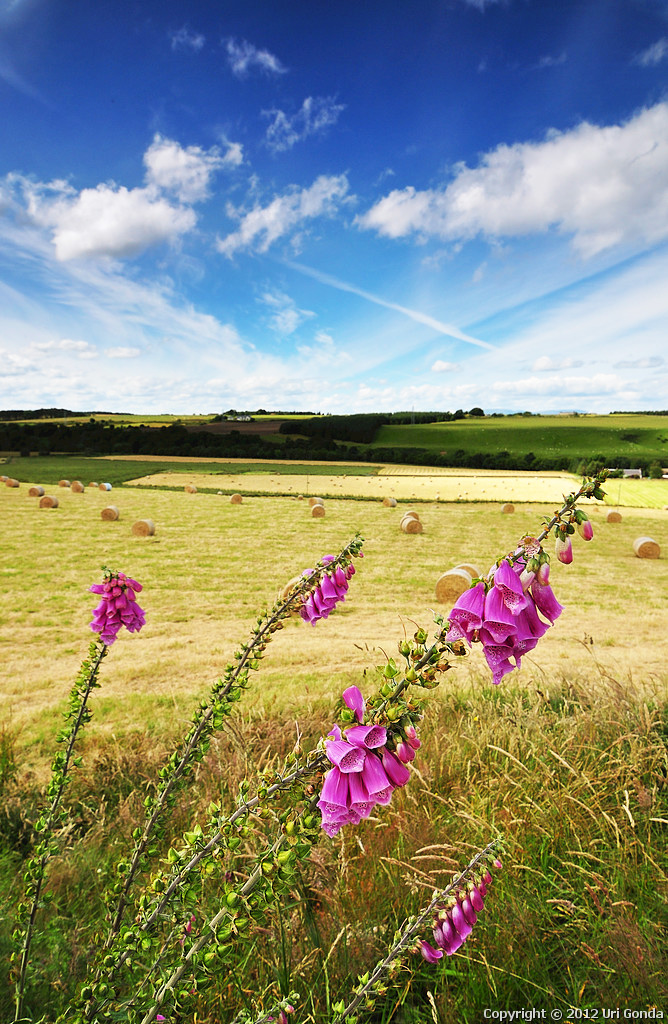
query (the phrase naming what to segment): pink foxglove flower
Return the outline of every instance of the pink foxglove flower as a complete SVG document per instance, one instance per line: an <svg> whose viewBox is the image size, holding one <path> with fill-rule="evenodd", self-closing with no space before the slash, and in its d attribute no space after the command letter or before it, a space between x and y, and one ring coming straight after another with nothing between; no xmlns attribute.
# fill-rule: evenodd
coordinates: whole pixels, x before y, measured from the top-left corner
<svg viewBox="0 0 668 1024"><path fill-rule="evenodd" d="M300 614L303 619L313 625L320 619L326 619L339 602L344 601L348 588L348 581L355 572L355 567L351 564L344 569L339 566L331 573L326 573L319 584L308 596L300 608ZM331 555L323 556L322 562L329 563L335 558ZM304 575L310 575L313 570L305 570Z"/></svg>
<svg viewBox="0 0 668 1024"><path fill-rule="evenodd" d="M556 555L559 561L565 564L569 564L573 561L572 543L570 537L563 539L561 537L557 537L555 543L555 549Z"/></svg>
<svg viewBox="0 0 668 1024"><path fill-rule="evenodd" d="M471 933L484 907L484 901L492 876L487 868L481 876L469 883L467 888L458 892L454 900L437 912L432 924L434 946L424 940L418 942L417 949L428 963L436 963L444 953L448 956L454 955ZM501 867L501 861L494 859L494 867Z"/></svg>
<svg viewBox="0 0 668 1024"><path fill-rule="evenodd" d="M104 583L91 585L89 591L101 595L101 601L95 609L91 623L91 629L100 634L100 638L108 647L114 642L118 633L123 626L130 632L138 632L145 623L145 614L137 602L136 596L142 589L142 585L123 573L115 573L105 570Z"/></svg>
<svg viewBox="0 0 668 1024"><path fill-rule="evenodd" d="M578 531L581 537L586 541L590 541L593 537L593 527L591 521L587 519L582 522L578 525Z"/></svg>

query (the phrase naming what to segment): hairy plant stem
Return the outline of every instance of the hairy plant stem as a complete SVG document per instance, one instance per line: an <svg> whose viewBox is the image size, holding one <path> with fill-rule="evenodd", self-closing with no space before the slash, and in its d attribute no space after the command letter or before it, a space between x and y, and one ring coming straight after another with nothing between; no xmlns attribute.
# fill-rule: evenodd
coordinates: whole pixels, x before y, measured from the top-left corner
<svg viewBox="0 0 668 1024"><path fill-rule="evenodd" d="M121 927L128 899L128 895L147 849L156 825L165 810L165 806L190 764L201 740L217 709L216 705L227 696L247 669L257 647L269 640L278 623L287 616L298 601L318 584L326 573L351 556L351 548L356 546L357 536L332 562L326 565L319 564L289 596L274 608L243 650L236 666L221 687L215 690L215 696L210 705L203 713L185 745L179 762L171 772L169 778L159 793L154 809L147 821L142 834L137 843L125 877L104 948L110 949Z"/></svg>
<svg viewBox="0 0 668 1024"><path fill-rule="evenodd" d="M55 757L52 768L52 782L49 791L52 797L51 804L41 824L40 833L46 837L47 844L57 818L63 820L60 806L63 793L69 781L68 774L78 732L90 717L87 704L91 692L96 686L100 665L108 650L108 646L100 640L91 645L91 655L95 652L94 658L81 682L85 685L82 693L76 683L71 693L72 709L76 708L76 716L71 726L64 754ZM16 984L14 1022L21 1020L31 945L45 879L46 867L55 852L48 847L29 874L34 887L32 902L24 934L20 958L19 972Z"/></svg>
<svg viewBox="0 0 668 1024"><path fill-rule="evenodd" d="M378 964L366 983L356 992L354 997L336 1017L331 1024L342 1024L357 1008L367 995L372 994L377 983L415 938L434 912L452 893L457 891L480 862L488 858L498 844L499 840L493 840L469 862L467 866L453 880L447 887L434 893L433 897L428 906L421 911L417 917L408 921L400 937L383 960Z"/></svg>

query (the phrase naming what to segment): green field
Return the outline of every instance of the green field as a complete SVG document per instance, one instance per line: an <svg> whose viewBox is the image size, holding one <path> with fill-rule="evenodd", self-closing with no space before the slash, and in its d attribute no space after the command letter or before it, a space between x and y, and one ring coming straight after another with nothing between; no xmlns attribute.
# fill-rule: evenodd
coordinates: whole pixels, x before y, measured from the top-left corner
<svg viewBox="0 0 668 1024"><path fill-rule="evenodd" d="M511 456L521 456L531 452L537 457L597 458L601 454L606 461L618 458L628 460L628 466L634 466L637 458L656 460L668 467L668 417L636 414L621 415L603 416L584 415L575 417L553 416L526 416L469 418L452 422L417 425L381 426L371 447L419 447L453 456L456 452L497 454L506 450Z"/></svg>
<svg viewBox="0 0 668 1024"><path fill-rule="evenodd" d="M551 582L566 610L521 667L494 689L479 650L457 663L432 694L411 783L360 827L320 843L282 918L268 911L244 941L242 959L223 962L185 1020L216 1024L233 1019L251 992L300 991L296 1017L303 1024L330 1024L331 1000L348 997L357 977L386 953L395 929L499 830L507 839L508 856L470 939L448 963L431 967L409 955L368 1024L479 1024L486 1006L560 1008L623 1007L638 1011L668 1005L668 925L665 898L668 875L668 688L665 595L668 590L668 519L662 509L628 509L619 524L608 524L599 506L592 508L594 541L575 540L573 565L553 564ZM422 535L402 534L397 513L375 501L330 500L325 519L314 520L294 496L249 497L236 507L218 496L120 486L112 493L58 489L59 509L43 509L21 489L0 488L3 554L0 566L0 907L0 959L9 955L11 912L61 712L91 634L88 625L96 597L87 591L105 563L141 579L147 624L140 634L120 636L104 665L83 745L84 761L68 795L72 824L68 854L52 863L52 925L35 949L45 979L29 990L32 1020L53 1020L90 957L91 934L101 925L100 885L112 880L123 842L142 819L143 797L190 715L285 581L362 531L368 541L346 602L314 628L295 617L275 638L237 715L216 737L177 813L173 835L180 836L194 815L204 822L210 800L233 799L239 780L292 748L299 729L309 746L330 729L333 705L347 685L373 690L377 671L405 635L432 621L436 581L442 571L465 560L486 568L554 510L552 505L527 503L509 517L488 503L421 502ZM638 560L631 544L641 534L661 544L661 559ZM0 973L0 1021L12 1018L5 970ZM222 862L214 883L223 889L226 869L243 878L246 861ZM155 536L134 538L130 525L139 517L155 521ZM119 522L102 522L99 512L112 499L120 508ZM123 472L136 474L139 461L124 460ZM48 471L54 482L63 463Z"/></svg>

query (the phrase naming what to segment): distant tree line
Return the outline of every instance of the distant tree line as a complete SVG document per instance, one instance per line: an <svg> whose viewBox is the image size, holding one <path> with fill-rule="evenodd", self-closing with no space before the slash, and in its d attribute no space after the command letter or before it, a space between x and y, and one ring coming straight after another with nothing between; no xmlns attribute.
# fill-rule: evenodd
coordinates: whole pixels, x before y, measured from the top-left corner
<svg viewBox="0 0 668 1024"><path fill-rule="evenodd" d="M94 420L69 425L43 420L35 423L0 422L0 451L16 451L25 456L35 452L41 455L60 454L100 455L131 454L149 457L155 455L221 458L256 458L268 461L273 459L338 461L351 460L443 467L539 471L562 470L588 475L603 466L613 469L628 467L628 457L607 457L603 452L593 457L537 456L533 453L475 452L459 449L444 454L428 449L395 446L370 449L365 442L342 444L340 438L321 436L289 436L279 445L261 437L233 430L223 435L191 430L179 423L158 427L104 424ZM644 474L656 473L658 464L655 460L636 458L633 464L642 469Z"/></svg>
<svg viewBox="0 0 668 1024"><path fill-rule="evenodd" d="M415 412L375 413L324 416L300 421L298 426L290 422L281 423L280 432L284 434L292 434L298 429L299 433L309 437L324 440L337 440L345 443L366 444L372 443L379 428L385 425L423 424L437 422L448 422L465 418L465 412L460 409L455 412ZM472 410L471 415L485 415L482 411L476 412Z"/></svg>

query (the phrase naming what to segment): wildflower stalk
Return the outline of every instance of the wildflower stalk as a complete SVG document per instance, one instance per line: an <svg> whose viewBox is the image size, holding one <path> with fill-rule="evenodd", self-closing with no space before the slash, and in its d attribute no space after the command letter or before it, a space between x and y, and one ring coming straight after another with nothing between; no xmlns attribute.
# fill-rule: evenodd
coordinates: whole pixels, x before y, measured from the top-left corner
<svg viewBox="0 0 668 1024"><path fill-rule="evenodd" d="M147 798L147 817L143 830L137 829L134 834L135 845L124 879L116 888L118 898L105 944L105 950L110 949L121 927L132 886L138 873L147 863L146 853L164 815L173 805L178 790L192 770L194 763L202 760L208 748L211 735L231 712L233 704L240 699L242 689L247 688L249 671L258 669L260 660L274 633L283 628L283 621L318 584L325 574L340 565L348 563L361 548L363 539L358 535L329 563L321 563L295 587L287 598L276 603L264 617L259 619L249 641L243 644L235 654L236 664L228 665L224 675L213 687L208 701L201 704L180 749L173 753L168 763L160 772L161 782L157 796Z"/></svg>
<svg viewBox="0 0 668 1024"><path fill-rule="evenodd" d="M70 728L62 731L58 737L58 742L66 742L66 748L55 755L52 764L52 777L46 794L52 801L36 821L34 828L41 838L29 862L24 878L26 900L31 897L29 908L27 903L20 905L19 912L27 910L27 918L24 925L19 922L14 937L22 943L18 956L19 962L15 993L15 1023L21 1019L30 957L30 952L38 910L46 903L42 894L46 875L47 864L60 850L54 835L66 826L66 814L62 807L62 796L70 780L70 767L81 763L81 759L73 754L79 731L90 721L92 714L87 704L91 691L99 686L97 679L101 663L108 650L107 644L98 639L90 644L88 657L82 664L76 681L70 693L69 708L64 718L71 723Z"/></svg>
<svg viewBox="0 0 668 1024"><path fill-rule="evenodd" d="M354 1013L365 1000L372 999L382 979L389 971L393 965L414 941L438 907L461 888L481 862L486 862L495 851L500 841L496 838L474 857L469 863L452 881L448 886L435 892L429 904L415 917L410 918L406 923L400 935L384 959L378 963L371 974L363 977L361 984L348 1004L343 1006L342 1002L335 1006L336 1016L331 1024L341 1024Z"/></svg>

